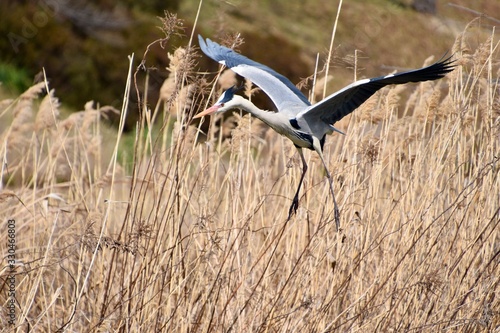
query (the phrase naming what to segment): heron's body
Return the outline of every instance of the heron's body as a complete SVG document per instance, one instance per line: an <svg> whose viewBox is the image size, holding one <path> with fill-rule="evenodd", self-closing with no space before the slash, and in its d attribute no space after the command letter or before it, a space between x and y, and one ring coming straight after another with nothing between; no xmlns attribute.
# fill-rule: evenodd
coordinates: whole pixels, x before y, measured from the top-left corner
<svg viewBox="0 0 500 333"><path fill-rule="evenodd" d="M314 136L307 123L300 124L293 118L291 119L283 113L278 113L270 111L265 111L258 108L248 100L240 96L236 95L232 98L239 104L240 108L250 113L261 120L279 134L283 135L290 139L296 147L314 150L313 141Z"/></svg>
<svg viewBox="0 0 500 333"><path fill-rule="evenodd" d="M302 150L304 148L314 150L319 154L326 172L335 206L335 219L339 229L339 213L333 190L332 180L323 156L323 147L326 135L336 131L342 133L333 126L336 122L353 111L377 91L387 85L440 79L447 73L453 70L452 61L448 58L427 67L421 69L374 78L357 81L313 105L308 100L288 79L270 68L245 57L208 39L204 40L199 36L200 46L203 52L208 56L231 69L238 74L250 80L264 91L271 99L279 112L261 110L248 100L234 93L239 89L233 87L226 90L213 106L196 116L199 117L216 112L223 112L235 109L241 109L260 119L278 133L290 139L297 148L303 163L303 172L296 193L289 211L289 219L298 207L298 198L302 182L307 169L307 165Z"/></svg>

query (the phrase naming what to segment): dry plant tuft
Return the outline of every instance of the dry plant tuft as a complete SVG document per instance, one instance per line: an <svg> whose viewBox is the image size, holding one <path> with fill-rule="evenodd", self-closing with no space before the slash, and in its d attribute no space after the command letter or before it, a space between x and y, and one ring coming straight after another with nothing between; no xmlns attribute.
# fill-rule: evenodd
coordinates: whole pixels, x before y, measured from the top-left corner
<svg viewBox="0 0 500 333"><path fill-rule="evenodd" d="M222 72L217 82L218 84L222 90L225 90L233 86L237 85L237 80L236 75L232 70L228 69L227 69Z"/></svg>
<svg viewBox="0 0 500 333"><path fill-rule="evenodd" d="M35 121L34 126L36 131L44 130L48 130L55 127L59 116L59 108L60 104L58 99L54 95L54 90L51 90L43 99L40 104L38 112Z"/></svg>

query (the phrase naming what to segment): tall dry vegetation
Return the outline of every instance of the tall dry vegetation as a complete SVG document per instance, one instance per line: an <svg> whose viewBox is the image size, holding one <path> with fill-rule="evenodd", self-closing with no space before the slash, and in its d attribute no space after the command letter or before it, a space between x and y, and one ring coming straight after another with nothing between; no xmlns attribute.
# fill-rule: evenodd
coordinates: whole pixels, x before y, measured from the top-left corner
<svg viewBox="0 0 500 333"><path fill-rule="evenodd" d="M336 233L327 181L315 153L306 155L310 165L297 215L286 224L287 211L300 173L300 161L292 145L273 132L264 130L258 120L237 114L222 123L212 119L203 144L199 125L191 124L191 117L208 102L203 96L213 86L212 97L218 94L218 85L192 73L194 49L188 48L173 53L170 81L164 85L162 102L152 110L144 110L136 135L134 168L129 176L121 170L116 157L121 134L112 154L104 154L101 123L102 110L89 103L84 110L61 121L56 97L50 91L37 108L36 99L48 88L46 83L37 84L15 100L2 103L1 118L13 115L12 123L2 134L2 190L0 194L0 251L6 255L7 219L15 219L16 245L16 324L10 327L5 306L0 313L2 331L153 332L368 332L415 331L490 332L500 329L500 185L499 174L500 112L498 45L493 36L471 50L468 29L458 38L453 50L459 66L443 80L383 89L346 122L345 135L330 136L325 147L341 210L342 233ZM6 260L2 260L0 302L8 304L6 278L11 272ZM176 29L175 17L166 17L165 44ZM222 140L230 124L236 122L229 140Z"/></svg>

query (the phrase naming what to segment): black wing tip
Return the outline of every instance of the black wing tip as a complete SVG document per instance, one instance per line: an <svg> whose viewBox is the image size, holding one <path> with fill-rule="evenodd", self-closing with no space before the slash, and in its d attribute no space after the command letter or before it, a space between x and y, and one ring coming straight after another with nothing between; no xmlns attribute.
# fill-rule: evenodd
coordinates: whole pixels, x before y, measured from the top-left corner
<svg viewBox="0 0 500 333"><path fill-rule="evenodd" d="M420 77L416 81L411 80L411 82L417 82L430 81L440 79L444 77L449 73L453 71L457 66L456 62L457 60L454 54L449 56L447 51L441 58L441 59L434 63L426 67L424 67L418 70L407 72L408 73L414 73L414 72L418 73ZM404 72L400 74L405 74Z"/></svg>
<svg viewBox="0 0 500 333"><path fill-rule="evenodd" d="M432 65L428 66L431 67L436 67L436 70L444 76L446 74L454 70L457 66L456 61L457 63L457 60L454 53L449 56L448 57L448 52L447 52L441 57L442 58Z"/></svg>

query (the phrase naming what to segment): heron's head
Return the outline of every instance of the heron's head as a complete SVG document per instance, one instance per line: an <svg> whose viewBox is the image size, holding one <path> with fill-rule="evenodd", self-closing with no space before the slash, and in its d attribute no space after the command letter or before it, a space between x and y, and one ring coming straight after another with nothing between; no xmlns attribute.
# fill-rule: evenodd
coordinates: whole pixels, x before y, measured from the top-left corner
<svg viewBox="0 0 500 333"><path fill-rule="evenodd" d="M215 113L225 112L238 107L238 101L240 96L234 94L241 88L235 87L237 86L233 86L228 89L222 94L214 105L202 112L193 117L198 118Z"/></svg>

